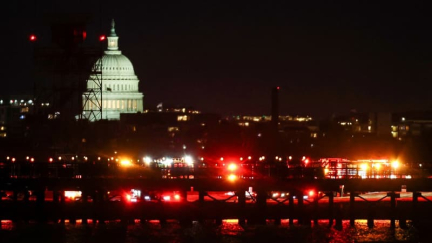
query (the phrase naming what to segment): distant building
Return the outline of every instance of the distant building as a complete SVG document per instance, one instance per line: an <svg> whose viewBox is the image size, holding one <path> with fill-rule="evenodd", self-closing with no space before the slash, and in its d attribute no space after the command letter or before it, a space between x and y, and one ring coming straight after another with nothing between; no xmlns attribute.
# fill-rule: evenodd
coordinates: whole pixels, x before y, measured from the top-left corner
<svg viewBox="0 0 432 243"><path fill-rule="evenodd" d="M147 149L147 151L160 156L180 156L185 152L197 154L207 149L207 135L208 129L218 125L220 120L220 116L216 114L204 114L194 109L182 108L164 108L165 111L149 111L142 113L132 114L120 113L120 125L122 128L124 136L129 139L121 144L128 147L125 149L133 150L134 146L139 146L136 151L143 151Z"/></svg>
<svg viewBox="0 0 432 243"><path fill-rule="evenodd" d="M108 41L108 46L101 60L96 61L94 68L98 71L102 73L102 119L113 120L120 120L120 113L137 113L143 111L143 94L139 90L139 80L135 74L133 66L130 60L122 54L118 47L118 37L115 31L114 19L111 25L110 35L107 37ZM84 110L90 110L95 109L95 105L98 101L94 100L87 103L87 107L84 107ZM93 87L93 82L88 82L87 90L99 88L97 87ZM90 77L91 80L97 79L97 77ZM85 94L84 92L83 99L85 99Z"/></svg>
<svg viewBox="0 0 432 243"><path fill-rule="evenodd" d="M22 134L23 128L23 121L26 117L33 109L33 103L32 96L28 95L10 95L6 96L0 96L0 138L3 138L17 135Z"/></svg>
<svg viewBox="0 0 432 243"><path fill-rule="evenodd" d="M403 140L410 137L419 137L425 135L432 135L432 111L411 111L409 112L394 113L393 115L391 131L393 137L398 139Z"/></svg>
<svg viewBox="0 0 432 243"><path fill-rule="evenodd" d="M368 113L352 113L348 115L340 116L336 117L334 120L338 125L342 127L345 132L355 134L361 134L365 135L368 134L380 136L391 136L392 114L389 112L370 112Z"/></svg>

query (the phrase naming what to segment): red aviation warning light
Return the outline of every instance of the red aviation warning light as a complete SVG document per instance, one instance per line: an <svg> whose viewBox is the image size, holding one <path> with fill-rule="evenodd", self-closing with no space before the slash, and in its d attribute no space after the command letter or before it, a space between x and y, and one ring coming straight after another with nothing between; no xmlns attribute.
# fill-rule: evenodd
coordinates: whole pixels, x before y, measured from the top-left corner
<svg viewBox="0 0 432 243"><path fill-rule="evenodd" d="M34 34L30 34L29 39L31 42L35 42L37 40L37 36Z"/></svg>
<svg viewBox="0 0 432 243"><path fill-rule="evenodd" d="M100 35L99 37L99 41L104 41L106 38L106 36L104 35Z"/></svg>

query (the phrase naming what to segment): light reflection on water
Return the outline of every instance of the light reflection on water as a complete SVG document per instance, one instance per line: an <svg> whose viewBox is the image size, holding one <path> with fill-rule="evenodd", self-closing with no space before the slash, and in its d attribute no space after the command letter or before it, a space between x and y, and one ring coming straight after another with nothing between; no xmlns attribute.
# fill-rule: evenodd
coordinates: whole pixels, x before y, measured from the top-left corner
<svg viewBox="0 0 432 243"><path fill-rule="evenodd" d="M125 225L118 221L108 222L104 224L92 224L84 225L79 221L75 224L67 223L63 224L47 223L43 224L33 223L13 223L9 221L3 221L0 233L0 242L43 242L47 243L54 242L74 243L79 242L89 242L104 243L108 242L125 243L154 242L203 242L207 243L218 242L232 243L243 242L310 242L318 243L331 242L337 243L342 242L420 242L419 231L408 222L408 226L405 230L398 227L391 229L389 220L375 220L375 228L368 228L366 220L356 220L356 227L349 227L349 221L343 221L343 228L338 230L333 227L328 227L328 221L324 220L318 222L318 225L305 226L299 225L294 220L294 226L289 226L288 220L282 220L281 225L275 225L273 221L268 220L266 225L247 225L243 227L238 224L238 220L223 220L220 226L208 221L201 223L194 221L190 226L182 226L176 221L167 221L163 226L156 220L141 223L137 219L133 224Z"/></svg>

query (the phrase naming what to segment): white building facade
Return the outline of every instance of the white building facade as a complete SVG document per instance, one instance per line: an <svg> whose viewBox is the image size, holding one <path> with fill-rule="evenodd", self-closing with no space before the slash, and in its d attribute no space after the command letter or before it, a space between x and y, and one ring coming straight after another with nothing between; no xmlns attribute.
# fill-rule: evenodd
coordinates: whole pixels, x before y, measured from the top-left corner
<svg viewBox="0 0 432 243"><path fill-rule="evenodd" d="M118 41L119 37L116 34L114 20L112 20L110 35L107 37L108 41L107 51L106 49L102 58L102 63L99 59L95 65L96 71L101 71L102 83L102 119L113 120L120 120L120 113L135 113L143 111L143 94L139 90L139 79L135 74L133 66L130 60L122 54L118 47ZM87 82L87 89L94 89L99 87L91 87L95 82ZM95 109L95 107L84 107L84 110L90 110ZM87 102L87 106L92 106L93 102ZM88 78L94 80L94 77ZM83 99L85 99L85 95L83 95Z"/></svg>

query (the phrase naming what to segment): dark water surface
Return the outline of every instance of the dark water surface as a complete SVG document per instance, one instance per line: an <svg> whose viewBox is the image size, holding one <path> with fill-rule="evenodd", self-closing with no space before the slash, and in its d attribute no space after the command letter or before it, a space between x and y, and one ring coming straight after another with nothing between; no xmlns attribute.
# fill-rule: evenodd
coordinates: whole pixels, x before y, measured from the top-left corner
<svg viewBox="0 0 432 243"><path fill-rule="evenodd" d="M250 242L294 242L298 243L307 242L319 243L330 242L338 243L347 242L432 242L426 234L432 235L432 233L421 231L427 231L428 225L424 228L413 227L409 221L406 229L397 228L391 230L389 221L377 220L374 228L367 228L367 220L356 220L356 227L349 227L349 221L343 221L343 229L337 229L328 226L327 221L319 221L318 225L306 226L297 225L289 226L287 221L282 221L281 226L274 225L272 221L268 221L266 225L241 227L236 220L224 220L222 225L218 226L211 222L200 223L194 222L188 226L182 226L176 221L169 221L163 226L157 221L148 221L141 224L138 220L133 224L125 225L117 221L104 224L71 224L67 222L63 224L47 223L13 223L9 221L2 221L2 228L0 232L0 243L19 242L40 242L47 243L56 242L69 243L88 242L103 243L107 242L126 243L155 242L202 242L206 243L219 242L231 243ZM429 230L432 231L432 225Z"/></svg>

